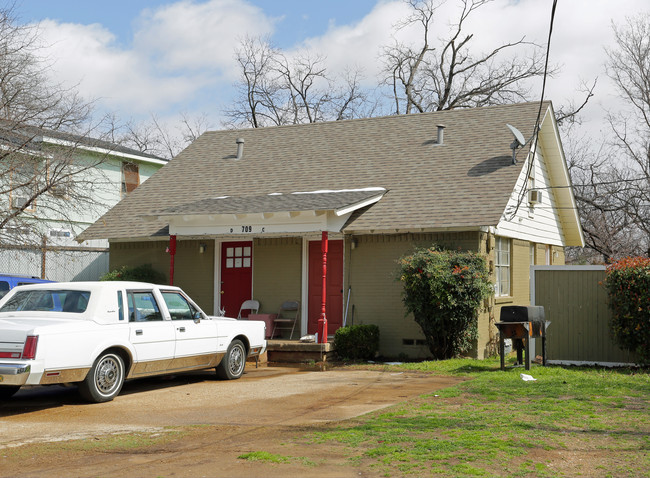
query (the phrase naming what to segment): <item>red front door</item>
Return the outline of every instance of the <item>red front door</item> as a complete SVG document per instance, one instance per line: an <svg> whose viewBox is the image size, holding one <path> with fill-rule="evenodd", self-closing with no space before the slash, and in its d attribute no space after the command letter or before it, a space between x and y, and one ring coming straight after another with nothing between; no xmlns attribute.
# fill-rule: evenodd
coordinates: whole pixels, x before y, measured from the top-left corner
<svg viewBox="0 0 650 478"><path fill-rule="evenodd" d="M243 241L241 242L226 242L222 243L221 255L221 285L220 292L221 296L220 305L225 311L227 317L237 317L241 305L245 300L252 299L252 241Z"/></svg>
<svg viewBox="0 0 650 478"><path fill-rule="evenodd" d="M343 300L343 240L330 240L328 245L327 262L327 295L326 312L328 327L328 335L333 335L336 330L342 326ZM308 334L315 334L318 330L318 323L322 310L322 262L321 241L310 241L309 246L309 276L308 295L309 299L308 308Z"/></svg>

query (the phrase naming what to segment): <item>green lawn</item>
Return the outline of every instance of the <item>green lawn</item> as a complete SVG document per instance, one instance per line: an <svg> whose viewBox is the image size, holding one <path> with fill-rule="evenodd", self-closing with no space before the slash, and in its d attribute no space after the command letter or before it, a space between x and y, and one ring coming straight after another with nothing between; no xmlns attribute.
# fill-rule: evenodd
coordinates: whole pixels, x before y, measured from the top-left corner
<svg viewBox="0 0 650 478"><path fill-rule="evenodd" d="M398 368L430 373L460 375L472 379L458 385L353 421L345 425L311 435L312 443L342 443L349 451L349 459L375 476L575 476L650 477L650 372L638 370L535 366L528 373L521 367L500 371L498 360L454 360L403 365ZM524 382L519 373L527 373L535 377L538 381Z"/></svg>

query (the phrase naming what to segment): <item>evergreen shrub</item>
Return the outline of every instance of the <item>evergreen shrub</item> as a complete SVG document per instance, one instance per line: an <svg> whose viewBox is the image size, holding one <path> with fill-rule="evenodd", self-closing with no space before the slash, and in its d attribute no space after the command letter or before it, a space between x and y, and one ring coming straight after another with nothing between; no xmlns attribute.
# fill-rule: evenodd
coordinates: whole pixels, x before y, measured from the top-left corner
<svg viewBox="0 0 650 478"><path fill-rule="evenodd" d="M483 302L493 291L485 258L481 255L475 252L444 250L432 245L432 247L417 249L414 253L403 257L399 261L401 274L399 278L403 284L403 302L406 307L406 316L411 313L423 332L429 349L434 358L439 360L453 358L471 350L478 336L478 313Z"/></svg>
<svg viewBox="0 0 650 478"><path fill-rule="evenodd" d="M338 357L343 360L369 360L375 358L379 349L379 326L372 324L360 324L349 326L341 327L335 332L334 343L335 352Z"/></svg>
<svg viewBox="0 0 650 478"><path fill-rule="evenodd" d="M619 260L608 266L606 282L609 298L609 303L612 313L610 328L615 341L623 349L632 352L641 363L646 365L650 364L650 258L638 257L630 257Z"/></svg>
<svg viewBox="0 0 650 478"><path fill-rule="evenodd" d="M131 281L144 282L158 284L167 284L167 280L165 274L154 270L151 264L144 264L135 267L123 266L107 273L100 278L101 281Z"/></svg>

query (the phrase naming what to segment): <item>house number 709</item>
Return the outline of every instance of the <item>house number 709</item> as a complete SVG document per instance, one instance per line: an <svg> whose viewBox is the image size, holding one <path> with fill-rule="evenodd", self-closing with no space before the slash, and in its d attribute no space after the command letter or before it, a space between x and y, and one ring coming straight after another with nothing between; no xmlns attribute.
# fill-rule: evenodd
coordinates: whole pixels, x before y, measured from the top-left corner
<svg viewBox="0 0 650 478"><path fill-rule="evenodd" d="M238 226L241 227L241 233L253 233L253 226L248 225L244 226ZM262 227L260 230L261 234L265 232L265 227ZM230 229L230 233L234 233L234 228L231 227Z"/></svg>

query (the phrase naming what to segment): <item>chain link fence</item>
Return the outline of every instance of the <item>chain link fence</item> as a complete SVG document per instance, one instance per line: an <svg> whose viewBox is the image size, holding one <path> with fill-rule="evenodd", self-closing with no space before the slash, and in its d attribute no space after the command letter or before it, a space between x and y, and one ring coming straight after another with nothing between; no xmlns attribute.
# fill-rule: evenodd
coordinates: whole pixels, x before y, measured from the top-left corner
<svg viewBox="0 0 650 478"><path fill-rule="evenodd" d="M41 247L0 245L0 273L26 275L38 277L60 282L65 281L78 281L97 280L109 270L108 248L94 248L51 246L45 245Z"/></svg>

